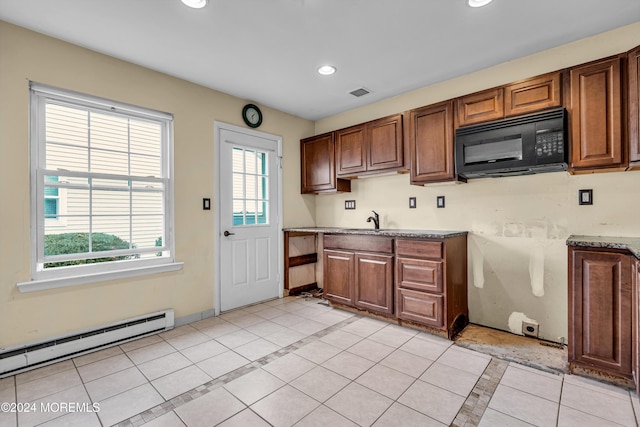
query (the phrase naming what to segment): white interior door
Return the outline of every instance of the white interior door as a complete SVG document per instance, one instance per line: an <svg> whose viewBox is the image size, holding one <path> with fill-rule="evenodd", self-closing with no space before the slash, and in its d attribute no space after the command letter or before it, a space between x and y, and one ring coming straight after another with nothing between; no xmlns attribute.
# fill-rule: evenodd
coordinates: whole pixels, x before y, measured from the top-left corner
<svg viewBox="0 0 640 427"><path fill-rule="evenodd" d="M219 139L219 210L220 310L225 311L262 301L278 297L281 291L279 269L280 262L279 249L280 224L279 215L279 140L269 135L262 136L259 132L234 129L220 128L218 133Z"/></svg>

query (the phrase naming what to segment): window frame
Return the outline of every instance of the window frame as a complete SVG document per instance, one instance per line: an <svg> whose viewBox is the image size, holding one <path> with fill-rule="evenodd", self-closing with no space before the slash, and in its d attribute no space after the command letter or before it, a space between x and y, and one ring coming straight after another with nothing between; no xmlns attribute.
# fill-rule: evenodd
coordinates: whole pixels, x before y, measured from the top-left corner
<svg viewBox="0 0 640 427"><path fill-rule="evenodd" d="M175 263L174 224L173 128L173 118L171 114L40 84L30 81L29 99L30 105L30 199L31 243L31 281L18 283L18 287L22 292L95 282L100 281L155 273L162 271L173 271L182 268L182 263ZM44 195L46 168L46 119L45 108L48 101L58 102L93 111L104 112L136 119L149 120L161 123L161 176L159 180L163 185L163 237L162 256L142 259L132 259L44 269L45 262L56 262L44 258L45 217L44 212L45 195ZM157 247L153 252L160 252ZM72 175L73 171L64 173Z"/></svg>

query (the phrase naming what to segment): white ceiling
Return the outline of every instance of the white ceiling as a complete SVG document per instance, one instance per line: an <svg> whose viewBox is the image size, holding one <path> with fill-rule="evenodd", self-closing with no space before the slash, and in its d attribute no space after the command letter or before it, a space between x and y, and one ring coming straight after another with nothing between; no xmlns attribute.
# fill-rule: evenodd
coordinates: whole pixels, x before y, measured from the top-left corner
<svg viewBox="0 0 640 427"><path fill-rule="evenodd" d="M204 9L190 9L177 0L0 0L0 19L125 60L305 118L315 120L441 81L618 27L640 20L640 0L495 0L484 8L474 9L467 6L465 0L211 0ZM317 75L316 68L325 63L336 65L338 72L330 77ZM364 86L373 93L357 99L347 92Z"/></svg>

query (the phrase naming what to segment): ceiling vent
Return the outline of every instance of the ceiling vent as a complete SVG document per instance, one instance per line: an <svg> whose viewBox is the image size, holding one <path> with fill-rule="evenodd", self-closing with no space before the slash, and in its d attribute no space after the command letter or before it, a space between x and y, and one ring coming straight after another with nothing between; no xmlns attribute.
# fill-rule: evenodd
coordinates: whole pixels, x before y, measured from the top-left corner
<svg viewBox="0 0 640 427"><path fill-rule="evenodd" d="M360 88L349 92L350 94L356 97L360 97L369 94L371 91L363 87Z"/></svg>

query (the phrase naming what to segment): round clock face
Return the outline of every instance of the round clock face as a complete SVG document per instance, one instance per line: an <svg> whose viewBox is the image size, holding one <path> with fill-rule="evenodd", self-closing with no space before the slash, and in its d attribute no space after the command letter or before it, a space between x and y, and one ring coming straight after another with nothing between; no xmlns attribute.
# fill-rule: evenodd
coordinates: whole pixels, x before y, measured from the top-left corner
<svg viewBox="0 0 640 427"><path fill-rule="evenodd" d="M262 114L260 110L256 105L252 104L246 104L243 109L242 115L245 122L249 127L256 128L262 123Z"/></svg>

